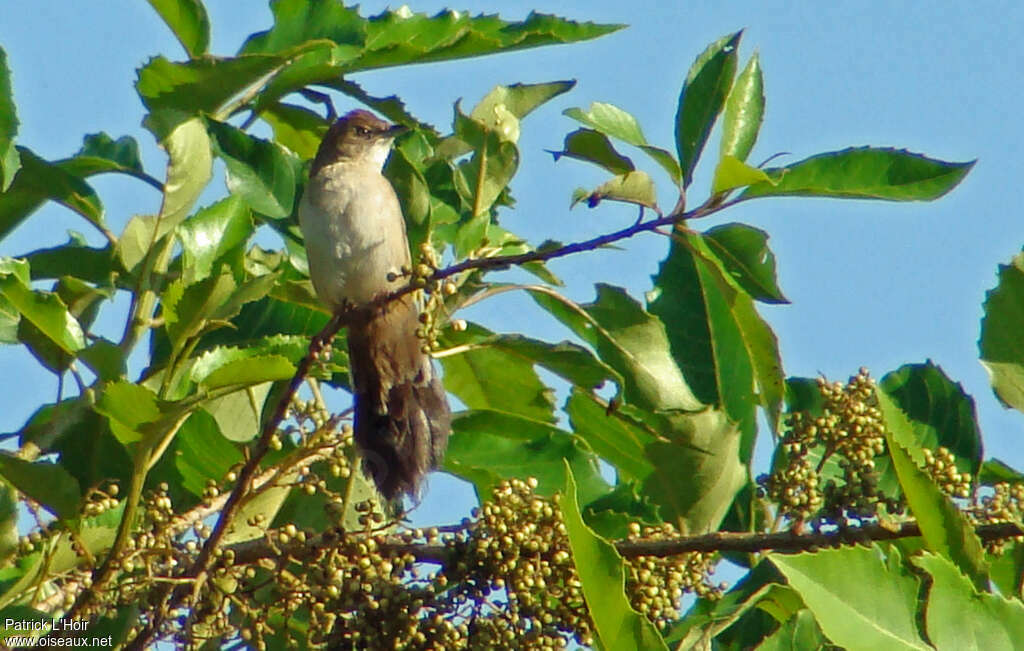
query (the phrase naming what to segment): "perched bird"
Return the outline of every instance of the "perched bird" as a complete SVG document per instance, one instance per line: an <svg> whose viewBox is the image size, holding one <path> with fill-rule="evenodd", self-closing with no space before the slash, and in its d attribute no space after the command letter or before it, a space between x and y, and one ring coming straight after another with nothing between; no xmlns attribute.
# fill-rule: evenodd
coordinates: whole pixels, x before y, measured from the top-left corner
<svg viewBox="0 0 1024 651"><path fill-rule="evenodd" d="M365 110L354 110L334 122L323 140L310 169L310 178L299 207L299 220L308 256L310 277L318 296L333 312L348 307L361 307L403 286L401 268L411 266L408 240L400 205L393 187L381 172L395 138L405 127L389 124ZM354 398L354 437L363 458L363 467L389 501L404 494L415 496L426 473L437 467L445 451L450 430L450 412L443 386L415 331L419 325L419 308L411 293L377 308L355 310L348 324L348 348Z"/></svg>

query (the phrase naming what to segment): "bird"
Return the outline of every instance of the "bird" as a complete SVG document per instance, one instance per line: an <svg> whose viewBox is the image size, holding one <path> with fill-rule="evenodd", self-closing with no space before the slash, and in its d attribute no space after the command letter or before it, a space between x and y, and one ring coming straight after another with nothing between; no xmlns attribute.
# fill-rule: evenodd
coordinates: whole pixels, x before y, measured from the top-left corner
<svg viewBox="0 0 1024 651"><path fill-rule="evenodd" d="M356 109L337 119L327 131L311 164L309 180L299 204L298 216L306 247L310 278L320 301L335 313L347 309L347 342L354 404L353 415L354 439L363 460L363 468L389 503L404 496L417 498L426 474L438 467L444 455L451 428L451 414L443 384L417 332L421 310L413 293L384 303L378 300L403 286L411 261L407 233L399 200L383 169L395 139L406 127L384 121L367 110Z"/></svg>

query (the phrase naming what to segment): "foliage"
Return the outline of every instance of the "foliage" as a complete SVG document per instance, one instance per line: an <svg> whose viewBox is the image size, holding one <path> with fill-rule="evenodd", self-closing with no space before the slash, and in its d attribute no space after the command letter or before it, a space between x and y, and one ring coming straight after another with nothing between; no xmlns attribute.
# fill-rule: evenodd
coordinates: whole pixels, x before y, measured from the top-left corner
<svg viewBox="0 0 1024 651"><path fill-rule="evenodd" d="M0 260L0 342L25 346L45 368L76 383L74 395L40 407L16 434L18 450L0 455L0 621L83 617L131 649L164 639L212 646L429 648L548 647L575 641L598 648L946 648L971 643L994 649L1020 638L1023 543L982 525L1022 521L1024 475L994 460L984 461L972 399L932 363L906 365L875 382L864 369L846 384L785 376L776 340L756 303L785 303L766 232L738 222L695 231L696 221L752 199L801 196L908 201L933 200L952 190L972 168L888 147L845 149L770 168L747 164L764 118L765 84L757 54L739 66L740 31L712 42L690 66L675 111L675 146L652 145L635 117L609 102L563 111L580 124L553 155L593 163L610 175L599 187L572 191L572 205L626 202L640 208L636 225L574 244L532 244L497 223L514 204L508 185L520 166L518 139L530 111L570 91L575 82L499 85L468 113L456 102L450 133L425 124L397 97L369 97L348 75L373 68L441 61L596 38L620 29L534 13L519 23L449 11L430 16L401 9L367 17L332 0L274 0L272 27L247 39L234 57L210 54L210 21L200 0L150 0L185 49L185 62L156 56L139 69L136 88L146 110L144 123L169 159L163 175L143 170L135 140L92 133L69 159L46 161L17 140L16 89L0 49L0 238L7 235L46 201L60 202L104 237L102 248L80 240ZM323 312L312 293L295 212L310 160L328 124L314 104L331 102L321 91L335 92L407 126L385 169L402 201L415 261L406 290L424 294L421 338L442 362L446 388L462 402L443 469L474 484L482 506L461 524L409 531L361 474L345 410L325 406L320 386L348 387L345 347L323 341L342 323ZM594 301L580 305L563 296L545 261L610 244L642 232L667 233L667 252L644 300L597 279ZM999 398L1022 409L1022 255L1003 268L986 301L979 348ZM506 291L526 291L542 314L568 327L574 341L544 342L453 318L460 309ZM91 176L125 173L161 191L161 208L112 232ZM727 554L748 573L731 587L712 583L721 541L745 539L747 552ZM97 317L119 295L131 299L121 338L111 341L93 332ZM846 536L852 531L890 531L870 544L810 552L809 535ZM751 457L760 422L778 440L771 472L755 481ZM704 201L692 179L720 119L722 138ZM226 165L227 195L209 205L196 207L218 158ZM490 273L517 264L538 279L530 286L497 283ZM658 206L656 188L666 181L678 192L675 206ZM260 227L281 236L277 250L252 243ZM552 374L570 390L561 406L545 379ZM35 513L37 525L19 532L18 516ZM270 128L270 140L250 135L258 121ZM708 533L704 551L679 551ZM683 593L696 593L694 606L680 614ZM293 395L304 378L312 400Z"/></svg>

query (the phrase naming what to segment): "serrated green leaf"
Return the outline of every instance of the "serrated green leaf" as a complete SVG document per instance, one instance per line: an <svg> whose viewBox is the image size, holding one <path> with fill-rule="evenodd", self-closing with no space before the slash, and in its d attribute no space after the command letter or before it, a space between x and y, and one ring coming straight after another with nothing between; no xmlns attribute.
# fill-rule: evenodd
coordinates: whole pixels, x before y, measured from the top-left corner
<svg viewBox="0 0 1024 651"><path fill-rule="evenodd" d="M1014 649L1024 637L1024 606L1019 599L1010 599L978 590L967 576L945 557L925 553L912 559L914 564L928 572L932 579L928 594L927 603L924 619L930 641L938 649Z"/></svg>
<svg viewBox="0 0 1024 651"><path fill-rule="evenodd" d="M242 198L256 211L276 219L288 217L292 214L296 185L301 164L297 158L275 143L250 136L232 125L208 119L207 124L216 144L219 156L226 162L228 190Z"/></svg>
<svg viewBox="0 0 1024 651"><path fill-rule="evenodd" d="M171 283L165 291L162 300L166 332L175 346L182 346L188 338L193 337L201 332L209 319L213 318L236 289L236 284L230 272L222 271L203 280L187 286L180 280Z"/></svg>
<svg viewBox="0 0 1024 651"><path fill-rule="evenodd" d="M987 292L983 308L984 316L981 322L981 333L978 344L981 362L988 372L993 390L1003 404L1024 412L1024 341L1020 336L1021 327L1024 322L1024 251L1014 257L1009 265L999 265L997 286Z"/></svg>
<svg viewBox="0 0 1024 651"><path fill-rule="evenodd" d="M823 631L833 643L851 650L868 649L914 649L922 651L932 648L918 635L916 623L916 605L919 581L906 567L886 562L877 546L867 548L858 546L793 555L771 553L769 557L814 614Z"/></svg>
<svg viewBox="0 0 1024 651"><path fill-rule="evenodd" d="M741 31L723 37L712 43L698 56L689 71L680 93L675 120L675 131L676 147L683 173L685 187L691 183L694 170L710 133L725 103L735 76L738 44L742 35Z"/></svg>
<svg viewBox="0 0 1024 651"><path fill-rule="evenodd" d="M144 386L125 381L118 381L107 385L95 408L97 412L107 417L112 431L121 443L125 445L143 440L141 430L143 425L155 422L163 416L155 394Z"/></svg>
<svg viewBox="0 0 1024 651"><path fill-rule="evenodd" d="M30 150L19 146L20 170L8 189L0 194L0 240L8 234L47 200L53 200L81 215L91 223L102 226L104 222L104 211L102 203L93 188L81 178L63 169L59 162L55 164L41 159Z"/></svg>
<svg viewBox="0 0 1024 651"><path fill-rule="evenodd" d="M105 131L93 134L87 134L83 139L83 146L73 157L60 163L63 169L82 177L109 172L121 173L148 180L144 172L136 140L129 136L123 136L114 141Z"/></svg>
<svg viewBox="0 0 1024 651"><path fill-rule="evenodd" d="M809 609L801 609L756 647L758 651L793 651L807 649L819 649L828 648L828 642Z"/></svg>
<svg viewBox="0 0 1024 651"><path fill-rule="evenodd" d="M885 433L889 454L908 504L921 530L922 536L929 550L951 560L970 577L975 586L982 590L988 590L987 570L982 545L971 524L966 517L938 487L930 477L916 465L909 451L915 449L913 428L907 416L885 392L877 392L879 404L886 426Z"/></svg>
<svg viewBox="0 0 1024 651"><path fill-rule="evenodd" d="M249 208L240 197L232 195L200 211L179 226L178 235L182 245L182 266L185 282L190 283L206 278L212 271L216 262L229 250L246 242L253 231L253 225Z"/></svg>
<svg viewBox="0 0 1024 651"><path fill-rule="evenodd" d="M172 110L194 116L202 113L213 114L227 101L284 63L284 57L263 55L249 55L233 58L222 58L208 57L180 63L172 62L162 56L153 57L139 70L136 89L146 107L152 112Z"/></svg>
<svg viewBox="0 0 1024 651"><path fill-rule="evenodd" d="M276 355L263 355L237 359L223 365L204 378L202 382L207 388L214 388L233 385L253 385L273 381L290 379L295 374L295 367L287 357Z"/></svg>
<svg viewBox="0 0 1024 651"><path fill-rule="evenodd" d="M631 159L617 152L608 137L597 131L590 129L579 129L566 136L562 151L551 152L556 162L562 155L593 163L614 174L619 175L625 174L635 169Z"/></svg>
<svg viewBox="0 0 1024 651"><path fill-rule="evenodd" d="M0 475L21 492L43 505L60 518L70 520L76 517L81 497L81 490L78 483L61 465L48 462L30 462L16 457L8 453L0 453Z"/></svg>
<svg viewBox="0 0 1024 651"><path fill-rule="evenodd" d="M209 45L210 37L210 24L205 8L200 0L149 0L150 5L154 8L175 35L184 48L190 58L195 58L206 53Z"/></svg>
<svg viewBox="0 0 1024 651"><path fill-rule="evenodd" d="M976 476L980 470L982 459L982 443L980 430L976 418L974 402L959 383L955 383L937 366L929 360L923 364L907 364L888 374L879 382L879 386L907 416L913 429L916 447L933 450L941 445L954 453L958 470Z"/></svg>
<svg viewBox="0 0 1024 651"><path fill-rule="evenodd" d="M725 104L721 148L721 155L734 157L741 162L746 160L755 143L763 121L765 105L763 76L758 55L756 51L750 58L747 64L736 78Z"/></svg>
<svg viewBox="0 0 1024 651"><path fill-rule="evenodd" d="M503 480L510 478L526 479L532 477L538 480L536 491L539 495L552 496L564 487L564 462L568 462L580 479L581 493L591 499L608 491L609 487L601 477L597 457L583 445L580 439L546 422L492 410L478 410L457 413L452 424L452 434L444 460L444 470L474 483L478 496L485 497Z"/></svg>
<svg viewBox="0 0 1024 651"><path fill-rule="evenodd" d="M644 171L632 171L615 177L588 193L574 192L570 208L581 202L586 202L589 208L594 208L603 200L607 200L631 203L650 208L658 212L656 190L653 181Z"/></svg>
<svg viewBox="0 0 1024 651"><path fill-rule="evenodd" d="M71 355L85 347L85 335L77 319L68 311L67 307L57 295L50 292L36 291L29 289L15 274L0 274L0 295L26 320L30 323L65 353Z"/></svg>
<svg viewBox="0 0 1024 651"><path fill-rule="evenodd" d="M772 196L802 196L889 200L893 201L934 200L949 192L963 179L973 166L974 162L955 163L942 161L897 149L864 147L824 153L803 160L783 168L771 168L764 170L775 182L764 182L750 186L739 198L744 199Z"/></svg>
<svg viewBox="0 0 1024 651"><path fill-rule="evenodd" d="M749 186L759 182L776 183L765 172L744 163L734 156L726 154L721 157L715 171L712 184L712 194L719 194L740 187Z"/></svg>
<svg viewBox="0 0 1024 651"><path fill-rule="evenodd" d="M788 303L777 284L775 256L768 246L769 235L764 231L745 224L729 223L713 227L704 233L704 240L708 247L722 263L728 274L754 299L773 304Z"/></svg>
<svg viewBox="0 0 1024 651"><path fill-rule="evenodd" d="M565 523L573 558L582 586L583 593L599 639L603 648L611 650L642 649L669 649L652 623L632 608L625 594L625 577L624 562L612 544L594 533L585 523L581 515L576 483L571 467L566 463L565 491L557 499Z"/></svg>
<svg viewBox="0 0 1024 651"><path fill-rule="evenodd" d="M9 188L20 167L20 157L15 145L15 141L19 123L17 117L12 88L10 71L7 64L7 57L4 50L0 47L0 192L6 192Z"/></svg>

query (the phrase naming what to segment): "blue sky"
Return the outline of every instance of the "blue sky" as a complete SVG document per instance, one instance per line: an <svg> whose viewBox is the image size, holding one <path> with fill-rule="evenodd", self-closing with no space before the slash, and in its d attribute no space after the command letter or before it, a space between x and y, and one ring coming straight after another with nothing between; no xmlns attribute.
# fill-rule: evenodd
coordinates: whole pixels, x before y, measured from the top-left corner
<svg viewBox="0 0 1024 651"><path fill-rule="evenodd" d="M603 181L600 171L567 159L555 164L544 149L559 149L563 136L577 126L560 111L599 100L614 103L638 116L649 141L672 149L672 124L679 88L690 63L709 41L746 27L740 57L759 51L766 80L767 117L751 161L790 151L790 160L859 144L898 146L950 161L979 160L961 187L934 204L772 198L746 204L705 225L738 220L766 230L778 259L779 282L792 305L761 308L778 335L787 374L844 379L863 365L879 377L905 363L932 359L975 398L988 455L1024 468L1024 452L1019 444L1024 416L999 406L976 355L983 294L995 284L996 267L1021 250L1024 233L1017 203L1024 135L1021 124L1024 9L1019 3L880 2L843 4L775 2L687 3L633 2L487 3L462 1L456 8L522 19L531 8L583 20L629 24L630 28L595 41L463 61L365 73L354 78L373 94L399 94L415 114L444 128L451 123L452 103L461 97L469 107L495 84L577 78L578 87L530 116L522 125L522 164L513 185L518 207L503 214L502 225L534 241L582 239L632 223L632 208L568 209L571 190ZM140 123L143 109L133 89L134 69L152 55L185 56L147 3L118 0L91 3L56 1L9 5L0 24L0 43L8 53L21 126L19 142L50 159L76 152L85 133L136 136L148 172L161 177L165 158ZM550 267L567 281L569 297L587 302L597 281L623 285L640 298L668 245L663 237L648 234L613 250L555 261ZM17 430L40 402L53 400L57 382L20 348L5 347L0 352L7 387L0 396L0 432ZM270 25L270 12L264 1L206 0L213 25L213 53L233 54L246 35ZM523 299L505 294L469 314L492 329L560 340L567 335ZM47 206L0 243L0 256L64 242L68 228L94 236L80 218L57 206ZM132 215L155 212L160 198L150 188L130 179L102 177L95 182L115 231ZM473 496L455 481L434 478L419 517L431 522L462 518ZM710 182L710 169L700 167L692 191L698 198ZM442 3L411 4L413 11L438 11ZM223 185L215 181L203 202L224 194ZM383 3L364 2L365 14L383 10Z"/></svg>

